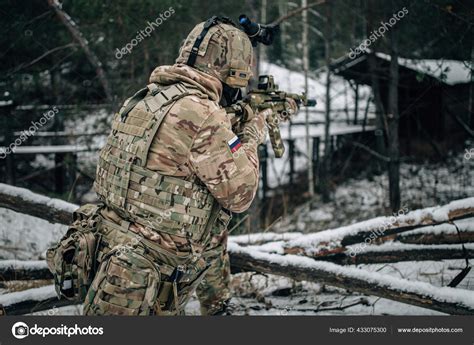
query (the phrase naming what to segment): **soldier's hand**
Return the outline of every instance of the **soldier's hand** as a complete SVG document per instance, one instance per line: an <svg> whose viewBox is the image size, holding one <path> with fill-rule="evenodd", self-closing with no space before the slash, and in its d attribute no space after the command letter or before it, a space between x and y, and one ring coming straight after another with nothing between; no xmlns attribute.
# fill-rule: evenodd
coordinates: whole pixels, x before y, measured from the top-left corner
<svg viewBox="0 0 474 345"><path fill-rule="evenodd" d="M298 105L294 99L289 97L286 97L285 104L285 111L291 116L296 114L297 113L299 109Z"/></svg>

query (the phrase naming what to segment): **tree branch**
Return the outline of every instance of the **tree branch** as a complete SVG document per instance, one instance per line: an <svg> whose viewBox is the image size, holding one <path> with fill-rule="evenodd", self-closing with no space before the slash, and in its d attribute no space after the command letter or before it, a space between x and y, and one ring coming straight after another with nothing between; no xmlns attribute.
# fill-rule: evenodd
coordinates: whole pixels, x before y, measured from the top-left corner
<svg viewBox="0 0 474 345"><path fill-rule="evenodd" d="M299 14L304 11L307 10L312 7L326 3L326 0L321 0L314 3L308 4L307 6L296 9L292 11L287 14L282 16L271 23L270 25L278 25L282 23L284 21Z"/></svg>
<svg viewBox="0 0 474 345"><path fill-rule="evenodd" d="M111 104L113 99L112 90L101 62L96 55L90 48L88 42L84 37L79 29L79 28L72 18L63 10L61 5L58 0L48 0L49 6L53 8L56 14L59 19L65 26L74 38L82 48L88 60L92 64L96 71L97 76L104 90L107 99Z"/></svg>

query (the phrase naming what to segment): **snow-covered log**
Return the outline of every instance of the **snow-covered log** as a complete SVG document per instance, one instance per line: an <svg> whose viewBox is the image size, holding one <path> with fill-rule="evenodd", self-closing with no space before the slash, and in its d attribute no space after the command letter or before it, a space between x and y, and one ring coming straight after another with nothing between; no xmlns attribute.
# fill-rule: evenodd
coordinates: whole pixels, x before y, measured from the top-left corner
<svg viewBox="0 0 474 345"><path fill-rule="evenodd" d="M349 252L330 254L323 257L316 257L317 260L329 261L335 263L343 265L368 264L390 263L406 261L432 261L465 259L466 255L462 249L461 244L433 245L403 244L401 243L391 242L378 245L367 246L361 253L357 254ZM468 258L474 258L474 243L465 245Z"/></svg>
<svg viewBox="0 0 474 345"><path fill-rule="evenodd" d="M48 285L42 287L4 294L5 295L0 295L0 315L21 315L36 312L62 307L63 306L75 304L76 303L65 299L58 299L56 292L53 285Z"/></svg>
<svg viewBox="0 0 474 345"><path fill-rule="evenodd" d="M322 256L346 251L346 246L354 245L360 243L373 243L382 242L387 238L392 238L397 234L408 231L449 222L474 216L474 197L454 201L444 206L432 207L413 211L406 213L402 212L398 215L390 217L379 217L351 225L300 236L301 237L288 241L285 246L285 253L292 254L302 254L313 257L318 256Z"/></svg>
<svg viewBox="0 0 474 345"><path fill-rule="evenodd" d="M352 255L348 252L332 254L321 257L314 258L315 260L331 262L342 265L373 264L401 262L404 261L430 261L465 259L465 254L459 244L449 245L419 245L396 243L391 242L380 245L367 246L362 252L356 255ZM41 280L54 279L48 268L45 261L28 261L6 260L0 262L0 279L7 281L14 280ZM233 273L244 271L246 267L241 267L239 254L229 251ZM276 254L276 251L270 246L261 245L263 246L252 246L247 248L261 252ZM468 259L474 258L474 244L465 244Z"/></svg>
<svg viewBox="0 0 474 345"><path fill-rule="evenodd" d="M2 281L21 280L53 279L53 277L47 266L46 261L43 260L39 261L31 261L9 260L0 261L0 278Z"/></svg>
<svg viewBox="0 0 474 345"><path fill-rule="evenodd" d="M240 245L260 245L271 242L278 241L286 241L291 240L297 238L303 234L300 232L287 232L283 233L267 232L261 233L243 234L241 235L229 236L229 241L236 243Z"/></svg>
<svg viewBox="0 0 474 345"><path fill-rule="evenodd" d="M468 218L455 222L455 223L459 230L459 234L454 225L447 223L434 226L430 226L398 234L395 239L396 240L403 243L418 244L450 244L474 242L474 218Z"/></svg>
<svg viewBox="0 0 474 345"><path fill-rule="evenodd" d="M63 200L51 198L34 193L27 189L12 186L0 183L0 207L7 208L17 212L26 214L46 220L53 223L68 224L72 222L72 214L78 207L77 205L63 201Z"/></svg>
<svg viewBox="0 0 474 345"><path fill-rule="evenodd" d="M447 314L464 315L474 315L474 291L444 287L438 287L422 282L416 282L355 268L341 266L328 262L316 261L310 258L294 255L284 255L264 253L251 248L239 246L235 243L229 243L229 251L232 255L231 260L235 266L245 270L285 276L297 280L302 280L322 283L362 293L381 297L404 303L439 311Z"/></svg>

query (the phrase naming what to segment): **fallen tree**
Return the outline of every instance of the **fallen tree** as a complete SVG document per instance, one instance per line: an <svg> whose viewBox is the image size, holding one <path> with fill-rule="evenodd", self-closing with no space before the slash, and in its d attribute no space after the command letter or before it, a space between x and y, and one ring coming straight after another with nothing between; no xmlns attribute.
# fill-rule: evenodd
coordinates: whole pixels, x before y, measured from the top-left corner
<svg viewBox="0 0 474 345"><path fill-rule="evenodd" d="M63 201L63 200L51 198L34 193L27 189L12 186L0 183L0 207L7 208L17 212L40 218L48 221L52 223L67 224L72 223L72 214L79 206Z"/></svg>
<svg viewBox="0 0 474 345"><path fill-rule="evenodd" d="M388 244L377 246L369 246L361 253L351 256L348 252L331 254L321 257L315 257L314 260L321 261L326 261L342 265L375 264L400 262L405 261L414 261L462 260L466 258L466 252L469 259L474 258L474 244L467 244L465 254L459 245L417 245L393 243ZM11 264L6 261L0 261L0 278L7 280L44 280L53 279L52 275L48 269L45 261L15 261L15 264ZM241 259L238 253L229 251L232 272L236 273L246 270L240 266ZM257 250L261 253L267 251L258 250L258 247L250 247L251 250ZM272 254L277 254L271 252L266 252Z"/></svg>
<svg viewBox="0 0 474 345"><path fill-rule="evenodd" d="M466 218L474 217L474 197L454 201L446 205L422 209L391 217L379 217L351 225L310 234L303 235L293 240L288 241L285 246L285 253L290 254L301 254L313 257L322 256L338 253L346 251L349 246L364 242L373 243L378 243L395 238L397 234L425 227L447 223Z"/></svg>
<svg viewBox="0 0 474 345"><path fill-rule="evenodd" d="M450 244L474 242L474 218L469 218L455 222L456 226L448 223L417 229L399 234L393 239L403 243L416 244L428 244L432 245L443 244Z"/></svg>
<svg viewBox="0 0 474 345"><path fill-rule="evenodd" d="M47 266L46 261L30 261L8 260L0 261L0 279L5 281L20 280L32 280L53 279L53 277Z"/></svg>
<svg viewBox="0 0 474 345"><path fill-rule="evenodd" d="M331 254L321 257L314 258L315 260L328 261L342 265L373 264L401 262L404 261L430 261L465 259L467 253L467 258L474 258L474 245L470 244L466 246L466 254L459 244L453 245L420 245L392 243L387 243L387 245L373 246L368 246L363 252L356 255L352 255L348 252Z"/></svg>
<svg viewBox="0 0 474 345"><path fill-rule="evenodd" d="M416 282L396 278L381 274L319 261L306 257L291 255L271 254L262 252L250 247L243 247L230 241L229 246L229 251L233 268L242 271L253 271L284 276L297 280L312 281L347 289L364 294L373 295L450 314L474 314L474 292L470 291L445 287L437 287L426 283ZM43 197L26 190L0 184L0 206L7 207L15 211L66 224L70 221L72 211L78 206L62 201ZM0 297L0 303L7 301L7 305L2 305L6 313L18 313L18 309L25 311L33 302L28 299L18 297L12 298L10 293ZM51 208L40 213L35 209L40 206L44 208ZM45 300L53 301L51 296L44 296L40 304ZM26 296L33 296L32 300L38 304L38 297L32 294ZM309 235L302 235L297 239L288 241L291 243ZM42 205L43 201L47 201L47 205ZM69 300L63 303L69 304Z"/></svg>
<svg viewBox="0 0 474 345"><path fill-rule="evenodd" d="M41 287L0 295L0 315L22 315L57 308L68 305L76 304L75 302L64 299L58 299L53 284Z"/></svg>
<svg viewBox="0 0 474 345"><path fill-rule="evenodd" d="M297 280L302 280L322 283L337 287L393 300L450 314L463 315L474 315L474 291L458 289L446 287L436 287L428 283L410 281L405 279L397 278L375 272L371 272L355 268L340 266L332 263L318 261L305 257L293 255L284 255L263 253L251 248L242 247L234 243L229 243L229 251L232 255L233 265L247 271L253 271L284 276Z"/></svg>

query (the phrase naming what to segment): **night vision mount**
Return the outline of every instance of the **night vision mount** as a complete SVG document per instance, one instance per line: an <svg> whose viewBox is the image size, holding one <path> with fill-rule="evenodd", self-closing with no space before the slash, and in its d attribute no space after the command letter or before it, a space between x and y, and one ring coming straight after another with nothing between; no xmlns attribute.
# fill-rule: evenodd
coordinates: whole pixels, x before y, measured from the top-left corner
<svg viewBox="0 0 474 345"><path fill-rule="evenodd" d="M252 22L245 14L239 15L239 23L244 32L248 35L254 48L258 43L262 43L265 45L270 45L274 40L275 35L279 32L279 25L271 25L273 24L266 25ZM201 43L203 42L204 38L211 27L220 23L224 23L236 26L234 22L227 17L221 16L213 16L206 21L201 32L196 39L194 43L187 61L186 64L192 67L195 63Z"/></svg>
<svg viewBox="0 0 474 345"><path fill-rule="evenodd" d="M276 35L279 31L279 25L266 25L252 22L245 14L239 15L239 23L243 29L243 30L249 37L254 47L259 43L263 43L265 45L271 45L273 42Z"/></svg>

